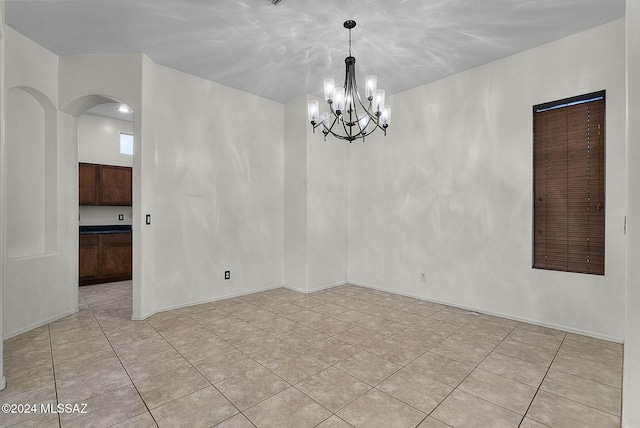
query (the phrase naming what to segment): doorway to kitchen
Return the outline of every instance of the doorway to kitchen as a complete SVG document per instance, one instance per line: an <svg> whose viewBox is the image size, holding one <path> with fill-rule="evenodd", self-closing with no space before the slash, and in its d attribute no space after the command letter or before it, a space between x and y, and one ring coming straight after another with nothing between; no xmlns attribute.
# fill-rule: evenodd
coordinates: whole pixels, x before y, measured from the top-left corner
<svg viewBox="0 0 640 428"><path fill-rule="evenodd" d="M132 282L133 260L132 230L133 218L133 203L132 190L134 161L133 156L133 111L127 104L113 102L106 102L93 107L78 117L79 241L79 257L78 282L80 287L79 296L79 306L88 305L92 310L121 312L125 317L131 317L133 298Z"/></svg>

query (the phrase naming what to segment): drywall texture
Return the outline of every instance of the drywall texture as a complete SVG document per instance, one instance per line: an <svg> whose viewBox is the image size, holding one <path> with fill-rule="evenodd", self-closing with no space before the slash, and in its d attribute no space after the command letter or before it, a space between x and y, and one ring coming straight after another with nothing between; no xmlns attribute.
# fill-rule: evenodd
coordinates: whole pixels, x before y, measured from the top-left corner
<svg viewBox="0 0 640 428"><path fill-rule="evenodd" d="M626 195L624 122L625 118L625 23L622 19L390 97L394 120L386 138L378 137L350 148L349 179L349 281L464 307L622 341L624 334L625 239L623 229ZM531 269L532 227L532 105L603 89L607 90L607 161L606 276L596 276Z"/></svg>
<svg viewBox="0 0 640 428"><path fill-rule="evenodd" d="M142 241L143 258L152 257L152 278L143 278L143 288L151 284L153 288L148 297L153 311L196 303L283 285L283 105L145 61L143 68L143 85L141 123L142 167L153 170L152 174L146 174L140 191L151 198L147 213L151 214L151 224L142 226L153 234L153 242ZM231 270L231 279L224 281L224 273Z"/></svg>
<svg viewBox="0 0 640 428"><path fill-rule="evenodd" d="M285 104L285 115L287 119L287 125L284 129L284 211L283 215L284 231L284 285L289 288L308 292L308 251L307 247L308 235L307 197L308 189L307 127L305 121L306 97L299 97Z"/></svg>
<svg viewBox="0 0 640 428"><path fill-rule="evenodd" d="M331 137L323 141L322 133L318 131L314 134L308 134L307 163L307 187L308 285L310 291L347 283L348 225L348 156L349 144Z"/></svg>
<svg viewBox="0 0 640 428"><path fill-rule="evenodd" d="M5 27L5 87L7 91L6 136L6 153L2 166L7 182L5 197L6 207L3 226L7 232L4 263L3 288L3 337L10 337L77 310L77 215L66 211L66 207L75 205L77 210L77 196L67 190L77 185L77 171L69 172L77 168L77 147L65 132L65 119L57 114L58 92L58 58L54 55L8 27Z"/></svg>
<svg viewBox="0 0 640 428"><path fill-rule="evenodd" d="M626 305L626 321L624 362L622 426L627 428L640 427L640 358L640 281L640 123L638 119L640 115L640 62L640 1L630 0L626 2L627 10L627 46L627 163L628 185L627 240L627 268Z"/></svg>
<svg viewBox="0 0 640 428"><path fill-rule="evenodd" d="M348 146L343 142L330 137L325 143L321 132L313 133L306 114L308 97L300 97L284 105L287 121L285 129L284 178L284 202L285 206L284 217L284 272L285 286L302 291L307 292L347 283L347 273L348 221L347 223L348 197L347 176Z"/></svg>
<svg viewBox="0 0 640 428"><path fill-rule="evenodd" d="M120 133L133 134L133 123L125 121L87 114L78 117L78 157L80 162L114 165L132 167L133 165L133 156L120 153Z"/></svg>
<svg viewBox="0 0 640 428"><path fill-rule="evenodd" d="M5 118L5 100L4 77L4 47L5 43L4 38L4 11L5 5L4 0L0 0L0 127L4 128ZM3 344L3 311L2 304L0 304L0 391L6 387L6 380L4 375ZM5 254L4 245L0 244L0 296L2 295L4 286L4 260ZM4 193L5 185L4 175L0 173L0 212L4 213L4 201L5 197ZM4 132L0 132L0 165L4 165L5 159L5 141ZM0 243L5 242L4 227L0 223Z"/></svg>

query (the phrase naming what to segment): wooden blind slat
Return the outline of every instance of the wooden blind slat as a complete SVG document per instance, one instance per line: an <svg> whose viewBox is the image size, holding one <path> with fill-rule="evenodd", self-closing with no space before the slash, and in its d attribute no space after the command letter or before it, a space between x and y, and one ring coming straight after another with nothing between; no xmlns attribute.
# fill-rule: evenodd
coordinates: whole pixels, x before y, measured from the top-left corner
<svg viewBox="0 0 640 428"><path fill-rule="evenodd" d="M604 169L604 138L605 100L601 99L534 113L533 192L534 202L533 241L533 267L547 269L604 275L604 208L605 204Z"/></svg>

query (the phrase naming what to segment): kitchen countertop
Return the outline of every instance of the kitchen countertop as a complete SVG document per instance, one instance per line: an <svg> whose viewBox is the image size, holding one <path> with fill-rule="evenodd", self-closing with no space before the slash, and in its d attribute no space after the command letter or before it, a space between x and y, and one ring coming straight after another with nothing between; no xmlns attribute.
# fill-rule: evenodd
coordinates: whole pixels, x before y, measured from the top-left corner
<svg viewBox="0 0 640 428"><path fill-rule="evenodd" d="M108 225L104 226L79 226L79 235L104 234L127 233L131 233L131 225Z"/></svg>

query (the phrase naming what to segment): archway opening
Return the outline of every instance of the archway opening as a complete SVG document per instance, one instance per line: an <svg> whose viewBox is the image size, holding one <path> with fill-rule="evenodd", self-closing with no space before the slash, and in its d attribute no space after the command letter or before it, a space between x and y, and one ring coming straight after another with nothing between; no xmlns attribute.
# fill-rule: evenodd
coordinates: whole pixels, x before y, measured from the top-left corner
<svg viewBox="0 0 640 428"><path fill-rule="evenodd" d="M119 316L132 317L134 304L133 279L134 260L133 249L134 208L133 203L133 171L136 165L133 153L135 126L133 109L126 103L113 97L101 95L91 95L75 100L63 110L77 119L78 179L78 282L80 293L79 305L89 304L92 310L118 311ZM105 296L105 289L113 299L98 300L97 295Z"/></svg>

